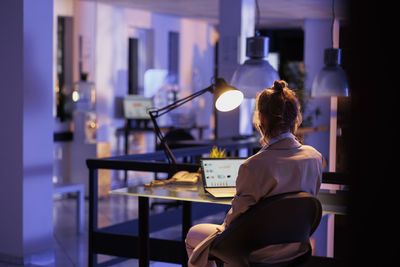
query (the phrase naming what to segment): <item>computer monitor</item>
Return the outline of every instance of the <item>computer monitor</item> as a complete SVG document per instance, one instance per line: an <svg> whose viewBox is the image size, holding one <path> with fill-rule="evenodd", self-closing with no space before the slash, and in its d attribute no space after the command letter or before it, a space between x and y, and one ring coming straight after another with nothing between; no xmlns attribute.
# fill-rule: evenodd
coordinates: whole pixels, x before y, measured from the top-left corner
<svg viewBox="0 0 400 267"><path fill-rule="evenodd" d="M127 119L150 119L149 110L153 107L153 103L151 98L146 97L138 95L126 95L123 100L124 116Z"/></svg>

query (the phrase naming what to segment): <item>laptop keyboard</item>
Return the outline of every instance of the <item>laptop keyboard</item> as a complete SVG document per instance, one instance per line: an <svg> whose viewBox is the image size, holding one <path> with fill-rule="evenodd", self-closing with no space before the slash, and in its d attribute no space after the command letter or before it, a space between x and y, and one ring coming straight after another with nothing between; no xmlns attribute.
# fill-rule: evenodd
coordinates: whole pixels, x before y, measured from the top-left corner
<svg viewBox="0 0 400 267"><path fill-rule="evenodd" d="M217 193L232 193L233 195L236 194L236 188L207 188L208 191L211 191Z"/></svg>

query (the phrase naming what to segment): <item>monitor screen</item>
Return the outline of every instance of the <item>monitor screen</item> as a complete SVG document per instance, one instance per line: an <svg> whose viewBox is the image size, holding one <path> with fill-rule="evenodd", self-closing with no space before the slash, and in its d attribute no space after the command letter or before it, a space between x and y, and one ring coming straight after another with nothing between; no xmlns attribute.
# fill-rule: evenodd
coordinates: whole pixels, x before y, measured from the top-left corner
<svg viewBox="0 0 400 267"><path fill-rule="evenodd" d="M148 112L153 106L152 100L153 99L138 95L126 95L124 98L123 103L124 113L124 117L128 119L150 119L150 116Z"/></svg>

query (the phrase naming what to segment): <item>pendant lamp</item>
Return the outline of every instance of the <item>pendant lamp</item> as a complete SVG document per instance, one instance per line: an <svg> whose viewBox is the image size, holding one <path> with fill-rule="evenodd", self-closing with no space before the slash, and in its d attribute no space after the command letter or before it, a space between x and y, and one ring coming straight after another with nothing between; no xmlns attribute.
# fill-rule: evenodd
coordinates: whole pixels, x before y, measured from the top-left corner
<svg viewBox="0 0 400 267"><path fill-rule="evenodd" d="M332 0L332 24L331 28L332 36L332 48L325 49L324 54L324 65L323 69L319 72L312 83L311 93L311 97L341 96L349 97L349 92L347 78L345 73L340 64L341 62L341 49L333 48L333 27L335 19L334 6L334 0Z"/></svg>
<svg viewBox="0 0 400 267"><path fill-rule="evenodd" d="M244 98L255 98L260 91L264 89L272 86L275 80L279 80L279 76L277 72L265 58L268 56L268 45L269 38L261 36L246 38L246 55L248 58L245 62L238 67L232 76L231 85L241 90L244 94Z"/></svg>
<svg viewBox="0 0 400 267"><path fill-rule="evenodd" d="M258 0L255 1L256 13L256 21L254 37L250 37L246 39L246 54L247 60L237 68L232 77L230 84L243 92L245 98L249 99L256 98L257 94L264 89L271 87L275 80L280 80L278 73L270 64L266 59L269 51L269 38L267 37L260 36L257 29L260 28L260 10Z"/></svg>

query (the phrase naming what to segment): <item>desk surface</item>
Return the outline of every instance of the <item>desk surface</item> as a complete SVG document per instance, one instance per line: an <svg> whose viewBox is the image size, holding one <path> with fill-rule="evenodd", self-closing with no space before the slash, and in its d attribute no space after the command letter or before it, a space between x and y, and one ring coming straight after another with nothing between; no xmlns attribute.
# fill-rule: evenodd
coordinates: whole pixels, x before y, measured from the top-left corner
<svg viewBox="0 0 400 267"><path fill-rule="evenodd" d="M119 194L144 197L177 200L196 202L211 203L230 205L231 203L231 198L217 199L206 193L199 184L191 185L177 185L169 184L171 185L155 186L147 186L141 185L129 187L122 188L114 190L109 193L115 194Z"/></svg>
<svg viewBox="0 0 400 267"><path fill-rule="evenodd" d="M229 205L231 204L231 198L217 199L205 192L200 184L192 185L172 185L155 186L149 187L141 185L123 188L112 191L109 193L143 197L188 201L195 202L211 203ZM346 201L348 192L344 191L337 191L333 193L326 191L320 191L317 198L321 201L322 207L324 212L338 214L346 214Z"/></svg>

